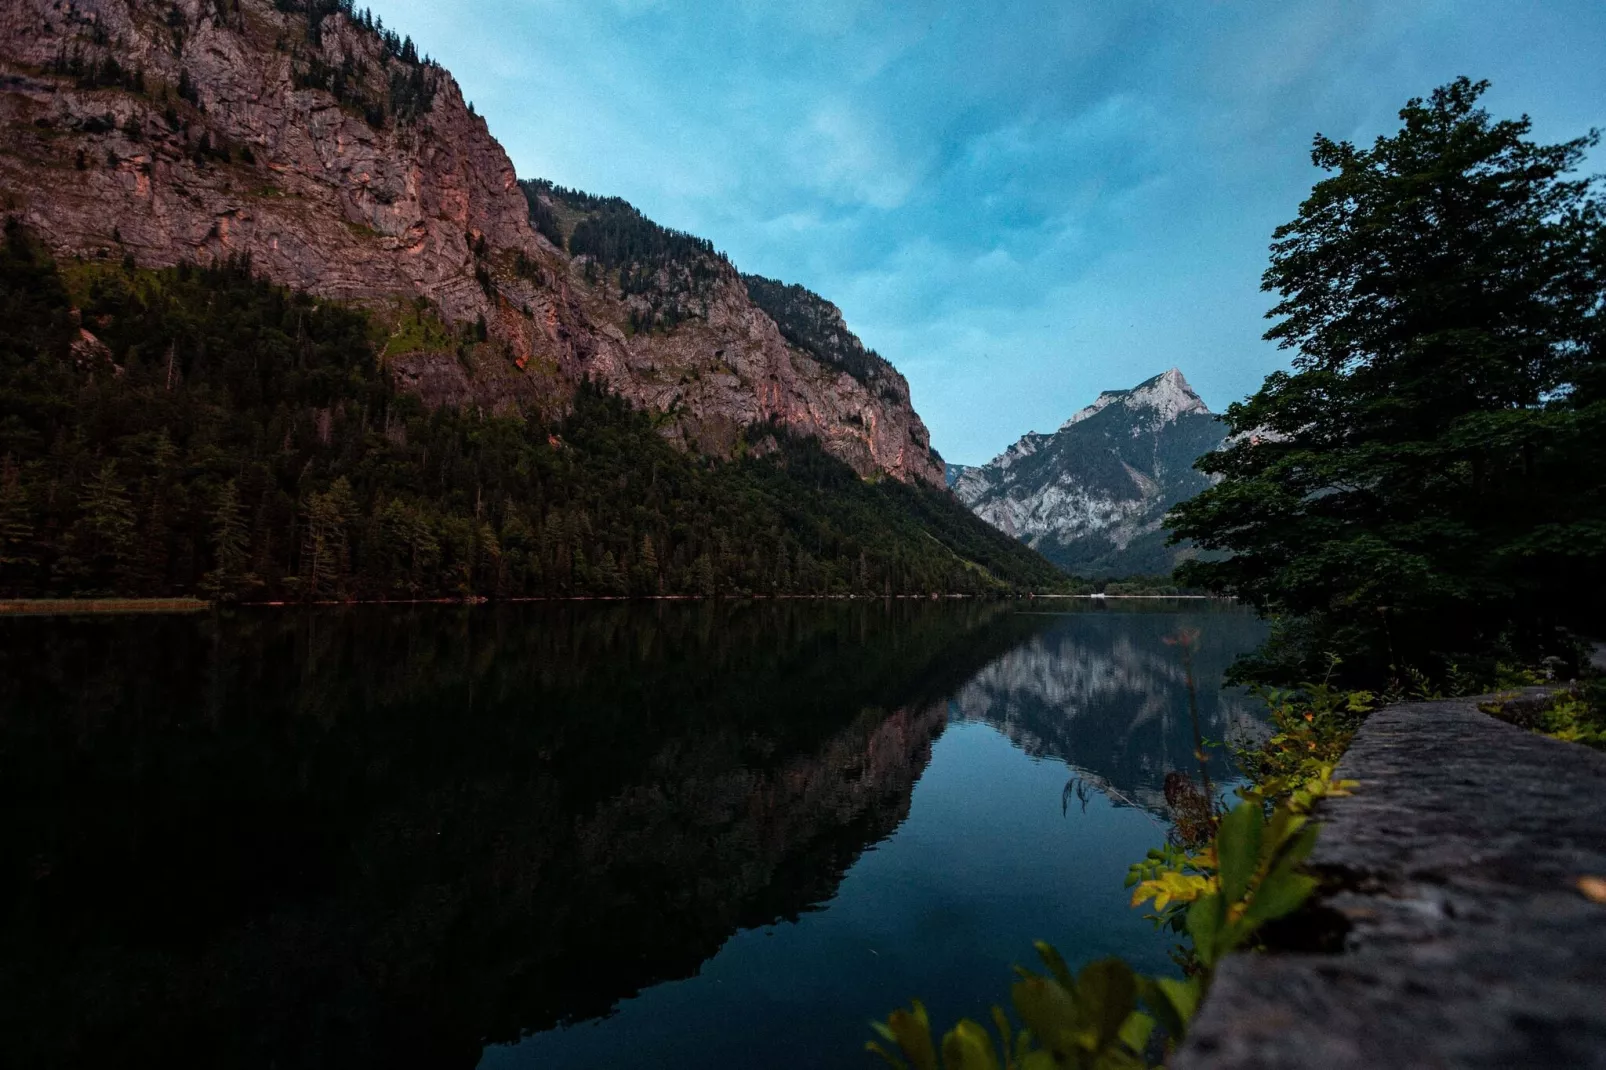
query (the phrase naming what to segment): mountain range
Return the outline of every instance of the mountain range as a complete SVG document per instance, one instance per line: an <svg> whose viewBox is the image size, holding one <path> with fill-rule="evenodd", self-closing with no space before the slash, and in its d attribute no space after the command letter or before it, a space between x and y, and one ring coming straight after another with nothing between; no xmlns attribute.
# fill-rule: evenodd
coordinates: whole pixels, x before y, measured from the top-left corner
<svg viewBox="0 0 1606 1070"><path fill-rule="evenodd" d="M463 362L452 349L398 332L385 352L399 374L432 403L474 401L490 406L537 405L562 399L582 377L600 381L641 407L672 414L674 433L706 452L730 456L744 427L771 420L811 436L858 471L939 485L942 473L902 377L885 364L857 376L815 348L793 344L752 299L745 279L708 243L651 226L620 199L556 195L551 186L518 182L511 161L446 71L344 0L19 1L0 13L0 58L7 68L0 117L10 143L0 167L10 206L60 255L130 257L142 267L246 257L265 278L320 296L396 306L421 301L444 324L485 322L487 338ZM531 216L555 208L557 227L538 228Z"/></svg>
<svg viewBox="0 0 1606 1070"><path fill-rule="evenodd" d="M900 374L850 332L836 306L801 287L741 272L708 241L654 224L626 202L520 177L448 72L351 0L17 0L0 10L0 208L7 222L8 305L0 398L28 396L0 442L0 591L185 593L223 566L259 594L515 593L973 589L1057 583L1048 564L974 521L944 490L944 470ZM622 401L624 410L585 402L586 393ZM236 432L219 454L216 427Z"/></svg>
<svg viewBox="0 0 1606 1070"><path fill-rule="evenodd" d="M1169 573L1188 549L1167 547L1162 521L1168 509L1211 485L1209 478L1192 467L1200 456L1221 446L1227 428L1208 408L1175 367L1128 390L1105 391L1052 434L1031 432L984 466L946 465L945 478L961 501L994 527L1028 544L1067 572L1092 578Z"/></svg>

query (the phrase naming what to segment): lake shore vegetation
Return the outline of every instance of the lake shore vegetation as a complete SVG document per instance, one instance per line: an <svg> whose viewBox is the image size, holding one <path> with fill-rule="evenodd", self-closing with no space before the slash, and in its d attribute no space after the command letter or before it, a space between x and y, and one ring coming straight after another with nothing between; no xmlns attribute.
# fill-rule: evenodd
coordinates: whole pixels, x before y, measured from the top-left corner
<svg viewBox="0 0 1606 1070"><path fill-rule="evenodd" d="M1230 443L1198 465L1219 482L1170 513L1171 536L1222 555L1184 564L1179 580L1242 599L1276 621L1274 640L1240 667L1239 678L1286 682L1307 678L1336 652L1351 683L1380 690L1417 672L1442 685L1470 673L1492 682L1500 662L1535 664L1554 655L1577 669L1577 633L1597 627L1606 595L1606 208L1599 178L1577 175L1598 133L1551 145L1533 141L1529 118L1496 120L1478 104L1488 84L1461 78L1405 105L1399 129L1368 148L1317 136L1312 161L1325 172L1293 221L1277 229L1262 287L1278 297L1268 338L1293 351L1292 371L1273 373L1256 395L1227 409Z"/></svg>

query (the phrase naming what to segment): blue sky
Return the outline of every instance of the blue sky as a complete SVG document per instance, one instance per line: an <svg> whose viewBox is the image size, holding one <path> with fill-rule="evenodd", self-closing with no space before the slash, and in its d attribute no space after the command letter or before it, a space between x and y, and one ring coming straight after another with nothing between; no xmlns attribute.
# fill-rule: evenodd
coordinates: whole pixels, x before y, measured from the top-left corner
<svg viewBox="0 0 1606 1070"><path fill-rule="evenodd" d="M452 70L522 174L628 199L655 220L709 238L744 270L802 283L841 305L851 327L906 374L936 447L952 462L982 463L1028 430L1051 430L1103 389L1122 388L1177 365L1214 408L1248 393L1287 357L1260 339L1269 298L1258 291L1271 229L1290 218L1318 174L1308 162L1313 133L1364 141L1390 129L1401 103L1463 73L1495 82L1486 104L1498 115L1532 114L1538 136L1558 140L1606 123L1606 3L1601 0L951 0L806 0L800 3L721 0L375 0L374 11Z"/></svg>

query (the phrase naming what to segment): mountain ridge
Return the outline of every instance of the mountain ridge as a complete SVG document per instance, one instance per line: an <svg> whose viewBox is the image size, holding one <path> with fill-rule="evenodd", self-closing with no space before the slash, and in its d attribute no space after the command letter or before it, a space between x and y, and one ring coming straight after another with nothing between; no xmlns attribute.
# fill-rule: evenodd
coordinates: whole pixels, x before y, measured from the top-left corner
<svg viewBox="0 0 1606 1070"><path fill-rule="evenodd" d="M1166 548L1162 520L1168 508L1209 486L1209 478L1191 467L1200 455L1218 447L1226 436L1226 428L1186 381L1180 370L1174 367L1129 389L1105 391L1051 433L1029 432L984 466L947 465L944 476L959 499L982 519L1037 550L1065 571L1094 578L1170 572L1183 552Z"/></svg>
<svg viewBox="0 0 1606 1070"><path fill-rule="evenodd" d="M345 0L178 0L89 0L62 8L52 0L20 0L0 15L0 177L7 190L5 205L63 257L130 259L141 268L245 258L270 281L371 308L405 338L408 318L439 318L447 339L384 354L397 380L432 406L470 404L493 411L561 411L583 379L598 380L639 407L664 415L663 434L692 451L729 459L745 448L745 429L773 423L812 438L859 473L941 487L942 471L902 376L889 368L872 387L786 339L729 262L713 255L685 270L699 274L697 301L669 323L654 300L674 265L608 259L598 243L567 250L487 126L468 106L453 76ZM618 198L594 198L593 216L635 211Z"/></svg>
<svg viewBox="0 0 1606 1070"><path fill-rule="evenodd" d="M956 594L1059 589L1063 578L1042 558L978 520L949 493L904 379L851 334L834 304L795 286L775 300L704 240L657 225L627 203L519 177L448 73L347 0L18 0L0 10L0 591L10 597L201 595L222 602L461 598Z"/></svg>

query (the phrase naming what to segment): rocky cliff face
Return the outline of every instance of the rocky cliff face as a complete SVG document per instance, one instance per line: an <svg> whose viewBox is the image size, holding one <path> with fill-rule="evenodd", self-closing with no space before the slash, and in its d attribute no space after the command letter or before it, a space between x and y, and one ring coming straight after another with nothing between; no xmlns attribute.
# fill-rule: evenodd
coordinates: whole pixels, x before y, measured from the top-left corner
<svg viewBox="0 0 1606 1070"><path fill-rule="evenodd" d="M1222 444L1227 430L1174 368L1127 391L1106 391L1052 434L1029 433L984 467L949 466L948 478L954 491L976 514L1003 531L1022 540L1069 572L1092 576L1169 572L1175 565L1176 550L1165 547L1161 523L1168 508L1209 486L1208 478L1191 467L1198 457Z"/></svg>
<svg viewBox="0 0 1606 1070"><path fill-rule="evenodd" d="M369 306L388 335L383 355L399 378L433 404L472 403L495 409L561 407L582 376L601 380L637 404L672 414L665 431L690 447L725 456L739 449L745 428L770 421L812 436L860 472L940 485L943 473L900 375L869 384L787 340L728 263L708 283L698 316L665 329L632 330L632 303L615 276L598 275L537 231L510 161L448 73L333 0L76 0L15 0L0 11L0 176L7 213L19 215L63 256L129 258L143 267L243 256L274 282Z"/></svg>

